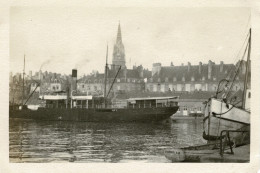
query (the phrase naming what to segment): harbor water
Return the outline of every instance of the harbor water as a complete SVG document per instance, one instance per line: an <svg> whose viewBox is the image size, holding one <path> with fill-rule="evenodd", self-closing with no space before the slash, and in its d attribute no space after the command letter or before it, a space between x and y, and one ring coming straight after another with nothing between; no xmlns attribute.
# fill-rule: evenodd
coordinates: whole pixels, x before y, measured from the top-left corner
<svg viewBox="0 0 260 173"><path fill-rule="evenodd" d="M202 137L202 131L203 129L201 120L188 120L175 122L171 121L167 123L102 123L80 122L52 121L37 121L14 119L10 119L9 126L9 162L30 162L34 163L55 162L127 162L169 162L164 155L165 150L175 147L182 147L192 145L197 145L205 143Z"/></svg>

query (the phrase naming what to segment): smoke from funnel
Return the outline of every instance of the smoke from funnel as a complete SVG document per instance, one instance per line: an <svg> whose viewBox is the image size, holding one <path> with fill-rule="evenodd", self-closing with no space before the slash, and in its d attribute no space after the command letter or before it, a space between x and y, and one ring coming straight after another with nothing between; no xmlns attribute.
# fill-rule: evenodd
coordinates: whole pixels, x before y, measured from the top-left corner
<svg viewBox="0 0 260 173"><path fill-rule="evenodd" d="M51 61L50 59L49 59L45 61L41 64L40 69L41 70L44 66L48 65Z"/></svg>

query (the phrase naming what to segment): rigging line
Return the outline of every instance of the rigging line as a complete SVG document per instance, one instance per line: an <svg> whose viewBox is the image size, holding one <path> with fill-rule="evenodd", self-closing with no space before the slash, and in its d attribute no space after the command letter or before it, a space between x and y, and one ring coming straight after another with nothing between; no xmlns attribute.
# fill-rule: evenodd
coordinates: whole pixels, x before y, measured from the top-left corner
<svg viewBox="0 0 260 173"><path fill-rule="evenodd" d="M247 33L247 34L243 43L241 46L241 48L239 49L235 59L234 60L234 65L237 60L238 59L239 61L239 55L246 42L246 39L247 41L249 36L249 32L247 32L247 30L244 31ZM249 19L252 17L249 17L247 24L245 28L246 29L247 29L247 28L249 21ZM233 73L233 70L236 70L234 69L230 71L231 72L232 71Z"/></svg>
<svg viewBox="0 0 260 173"><path fill-rule="evenodd" d="M251 11L250 13L247 21L247 25L246 23L244 33L247 33L247 36L246 36L241 48L240 48L238 53L237 56L237 58L244 45L246 40L247 40L247 38L249 35L248 29L249 31L248 26L249 25L251 18Z"/></svg>
<svg viewBox="0 0 260 173"><path fill-rule="evenodd" d="M244 59L245 55L246 51L247 52L249 45L249 43L248 43L244 52L243 57L239 64L239 65L235 74L232 82L228 92L226 96L227 99L228 97L230 92L233 86L234 82L235 79L239 71L240 67L242 64L242 60Z"/></svg>
<svg viewBox="0 0 260 173"><path fill-rule="evenodd" d="M242 45L237 54L235 59L234 60L234 65L236 61L240 59L239 56L240 53L245 44L248 39L249 35L249 32L248 32L246 37ZM230 69L232 68L232 66L229 70L230 70L228 74L227 77L233 73L233 70L234 72L236 68L235 68L231 70Z"/></svg>

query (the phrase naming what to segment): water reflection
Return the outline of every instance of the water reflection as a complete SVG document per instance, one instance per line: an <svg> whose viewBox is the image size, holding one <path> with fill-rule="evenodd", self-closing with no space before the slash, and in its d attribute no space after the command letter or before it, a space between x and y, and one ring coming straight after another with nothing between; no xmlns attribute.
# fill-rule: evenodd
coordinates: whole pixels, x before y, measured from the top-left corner
<svg viewBox="0 0 260 173"><path fill-rule="evenodd" d="M43 121L39 122L10 119L9 140L9 152L10 162L129 162L133 161L148 162L169 162L164 156L164 150L170 148L203 143L202 136L202 123L199 121L174 122L166 124L159 123L155 124L135 123L107 123L65 122Z"/></svg>

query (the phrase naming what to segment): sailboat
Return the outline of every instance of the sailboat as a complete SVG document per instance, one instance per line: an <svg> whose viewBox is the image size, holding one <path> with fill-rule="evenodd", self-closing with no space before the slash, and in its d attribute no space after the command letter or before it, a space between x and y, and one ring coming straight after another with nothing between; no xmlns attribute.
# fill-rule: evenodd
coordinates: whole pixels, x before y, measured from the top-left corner
<svg viewBox="0 0 260 173"><path fill-rule="evenodd" d="M248 38L247 45L244 52L244 56L247 51L247 62L241 61L237 64L237 68L232 80L223 79L219 83L217 91L215 96L209 99L205 105L205 112L203 122L203 138L207 140L207 144L200 145L196 146L191 146L179 148L173 148L169 150L165 151L165 157L173 162L200 162L201 158L213 154L219 154L223 156L224 151L231 150L231 154L233 152L232 148L244 145L250 144L250 100L251 96L250 83L250 62L251 40L251 28L248 34ZM234 82L244 62L246 68L244 78L244 85L243 92L241 100L237 101L237 97L234 93L232 97L228 97L234 85ZM247 159L242 159L244 160L240 162L243 162ZM223 96L219 97L220 93ZM222 85L225 88L221 88Z"/></svg>

